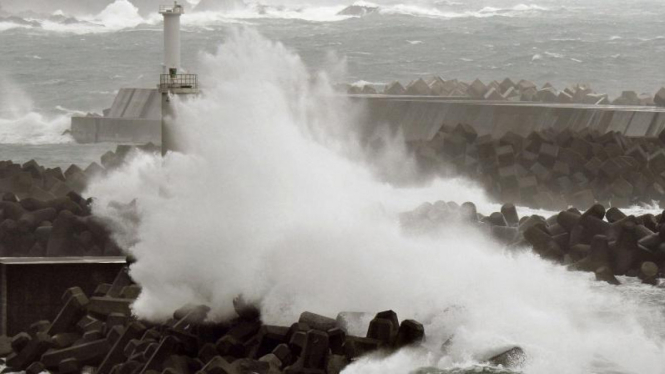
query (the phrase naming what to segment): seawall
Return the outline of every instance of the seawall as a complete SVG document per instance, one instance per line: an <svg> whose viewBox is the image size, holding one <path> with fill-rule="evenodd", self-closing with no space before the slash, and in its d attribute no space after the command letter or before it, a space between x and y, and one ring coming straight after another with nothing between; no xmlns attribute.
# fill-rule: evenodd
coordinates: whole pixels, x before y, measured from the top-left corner
<svg viewBox="0 0 665 374"><path fill-rule="evenodd" d="M532 132L549 128L578 130L588 127L602 133L617 131L629 137L656 137L665 127L665 108L655 107L600 105L533 103L458 99L423 96L351 95L352 99L363 105L361 123L369 129L374 129L378 126L389 126L393 131L402 130L406 141L426 141L431 140L443 124L453 126L462 123L472 125L479 135L491 134L496 139L510 131L525 136Z"/></svg>

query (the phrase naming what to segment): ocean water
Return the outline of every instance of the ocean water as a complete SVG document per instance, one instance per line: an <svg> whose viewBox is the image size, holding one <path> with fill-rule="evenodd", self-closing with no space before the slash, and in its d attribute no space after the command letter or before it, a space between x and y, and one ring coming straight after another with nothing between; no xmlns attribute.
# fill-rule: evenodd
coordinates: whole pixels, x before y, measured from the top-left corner
<svg viewBox="0 0 665 374"><path fill-rule="evenodd" d="M244 3L238 0L205 0L198 5L185 2L189 11L182 19L183 66L191 72L199 72L201 53L212 52L238 27L251 27L294 50L311 71L327 69L335 82L369 82L380 85L396 80L406 83L416 78L438 75L444 78L500 80L506 77L531 80L539 84L549 82L560 88L576 83L589 83L597 90L617 97L623 89L652 94L665 84L662 62L665 57L665 33L662 26L665 2L658 0L636 0L629 2L614 0L382 0L375 3L334 0L272 0ZM91 0L0 0L0 144L40 144L71 143L71 138L61 135L69 127L69 115L100 111L110 106L118 89L122 87L154 87L161 71L162 49L161 17L156 13L159 0ZM370 11L364 16L338 15L350 5L364 7ZM201 84L206 87L206 75L200 75ZM63 147L63 152L76 146Z"/></svg>
<svg viewBox="0 0 665 374"><path fill-rule="evenodd" d="M473 228L458 224L429 236L410 236L400 231L397 215L426 201L475 201L482 213L497 209L478 187L465 180L437 180L423 187L398 187L388 182L407 176L412 166L396 139L385 139L390 146L370 159L353 136L354 117L345 100L331 96L332 83L366 81L378 84L436 74L446 79L527 79L559 86L586 81L599 90L615 95L625 88L650 93L665 85L663 21L665 5L662 1L568 0L388 1L355 3L369 10L365 17L338 15L352 2L271 0L257 4L205 1L215 11L189 12L183 18L183 66L199 75L206 95L186 103L175 101L179 115L174 127L186 153L169 153L165 158L143 155L89 187L89 194L98 198L94 213L112 221L116 239L138 258L130 271L144 289L133 310L143 318L161 320L185 302L210 304L216 319L232 314L231 298L239 294L260 302L266 323L290 324L303 309L334 316L337 312L395 310L401 319L414 318L424 323L428 338L423 351L404 350L389 357L366 357L345 369L344 374L408 373L427 366L432 373L479 372L486 357L517 344L527 352L527 363L514 371L529 373L665 373L665 292L663 286L647 286L628 278L620 288L593 281L593 274L573 273L526 253L508 251ZM50 164L89 162L114 145L74 145L66 133L69 115L108 108L118 87L155 85L160 69L162 34L156 1L0 0L1 17L0 26L0 158L37 159ZM110 201L128 202L137 197L139 221L115 210ZM452 336L452 344L444 355L439 347Z"/></svg>

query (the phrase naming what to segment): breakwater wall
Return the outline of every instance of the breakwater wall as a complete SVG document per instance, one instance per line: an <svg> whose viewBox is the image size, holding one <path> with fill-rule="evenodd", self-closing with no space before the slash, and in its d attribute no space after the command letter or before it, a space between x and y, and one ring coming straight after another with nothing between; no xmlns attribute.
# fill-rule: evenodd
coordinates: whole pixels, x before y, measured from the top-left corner
<svg viewBox="0 0 665 374"><path fill-rule="evenodd" d="M471 125L480 136L489 134L494 138L499 138L509 132L524 136L536 131L551 129L558 131L567 129L578 131L587 127L599 133L618 132L629 137L656 137L665 127L665 108L655 107L600 105L500 102L420 96L364 95L349 95L353 100L363 105L361 123L369 129L374 129L378 126L388 126L393 130L401 130L407 142L430 141L443 125L454 126L460 123Z"/></svg>

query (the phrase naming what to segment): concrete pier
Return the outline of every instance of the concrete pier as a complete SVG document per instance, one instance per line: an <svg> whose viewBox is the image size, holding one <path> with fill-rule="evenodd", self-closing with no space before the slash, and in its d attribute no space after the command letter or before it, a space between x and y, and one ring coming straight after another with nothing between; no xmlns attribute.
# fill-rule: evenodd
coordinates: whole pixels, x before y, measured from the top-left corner
<svg viewBox="0 0 665 374"><path fill-rule="evenodd" d="M104 116L72 117L71 134L78 143L88 143L111 142L127 144L141 144L151 142L155 144L161 144L162 98L159 89L123 88L118 93L111 107L104 111Z"/></svg>
<svg viewBox="0 0 665 374"><path fill-rule="evenodd" d="M629 137L655 137L665 128L665 108L649 106L629 106L516 102L458 99L446 97L423 96L369 95L349 95L352 101L362 105L360 123L370 129L380 126L388 126L394 130L401 129L407 141L430 140L443 124L451 126L463 123L473 126L480 135L490 134L498 138L510 131L523 135L547 128L579 130L588 127L603 133L616 130ZM159 89L139 89L131 88L121 89L113 104L104 117L72 117L72 134L78 142L86 143L95 142L146 143L163 144L162 118L169 114L168 94L198 94L198 85L194 78L186 84L181 83L187 75L178 75L174 80L165 75Z"/></svg>
<svg viewBox="0 0 665 374"><path fill-rule="evenodd" d="M92 295L98 284L105 283L112 283L120 269L126 265L126 257L31 257L27 258L13 257L0 258L0 336L4 335L11 336L19 332L28 330L30 324L40 320L48 320L53 321L63 304L61 298L65 290L72 287L78 286L88 295Z"/></svg>
<svg viewBox="0 0 665 374"><path fill-rule="evenodd" d="M525 136L532 132L549 128L579 130L588 127L601 133L616 131L631 137L656 137L665 127L665 108L657 107L569 104L559 104L494 101L445 98L429 96L350 95L351 99L364 105L360 122L370 130L378 126L389 126L393 131L402 130L406 141L430 141L442 125L455 126L460 123L469 124L481 135L491 134L496 139L510 131Z"/></svg>

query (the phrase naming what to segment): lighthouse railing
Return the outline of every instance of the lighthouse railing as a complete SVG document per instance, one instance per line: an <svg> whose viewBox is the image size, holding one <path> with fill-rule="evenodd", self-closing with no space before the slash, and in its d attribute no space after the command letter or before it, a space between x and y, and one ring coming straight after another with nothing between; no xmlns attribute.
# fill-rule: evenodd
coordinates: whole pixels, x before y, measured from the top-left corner
<svg viewBox="0 0 665 374"><path fill-rule="evenodd" d="M173 89L198 89L198 78L196 74L160 74L160 90L167 91Z"/></svg>

